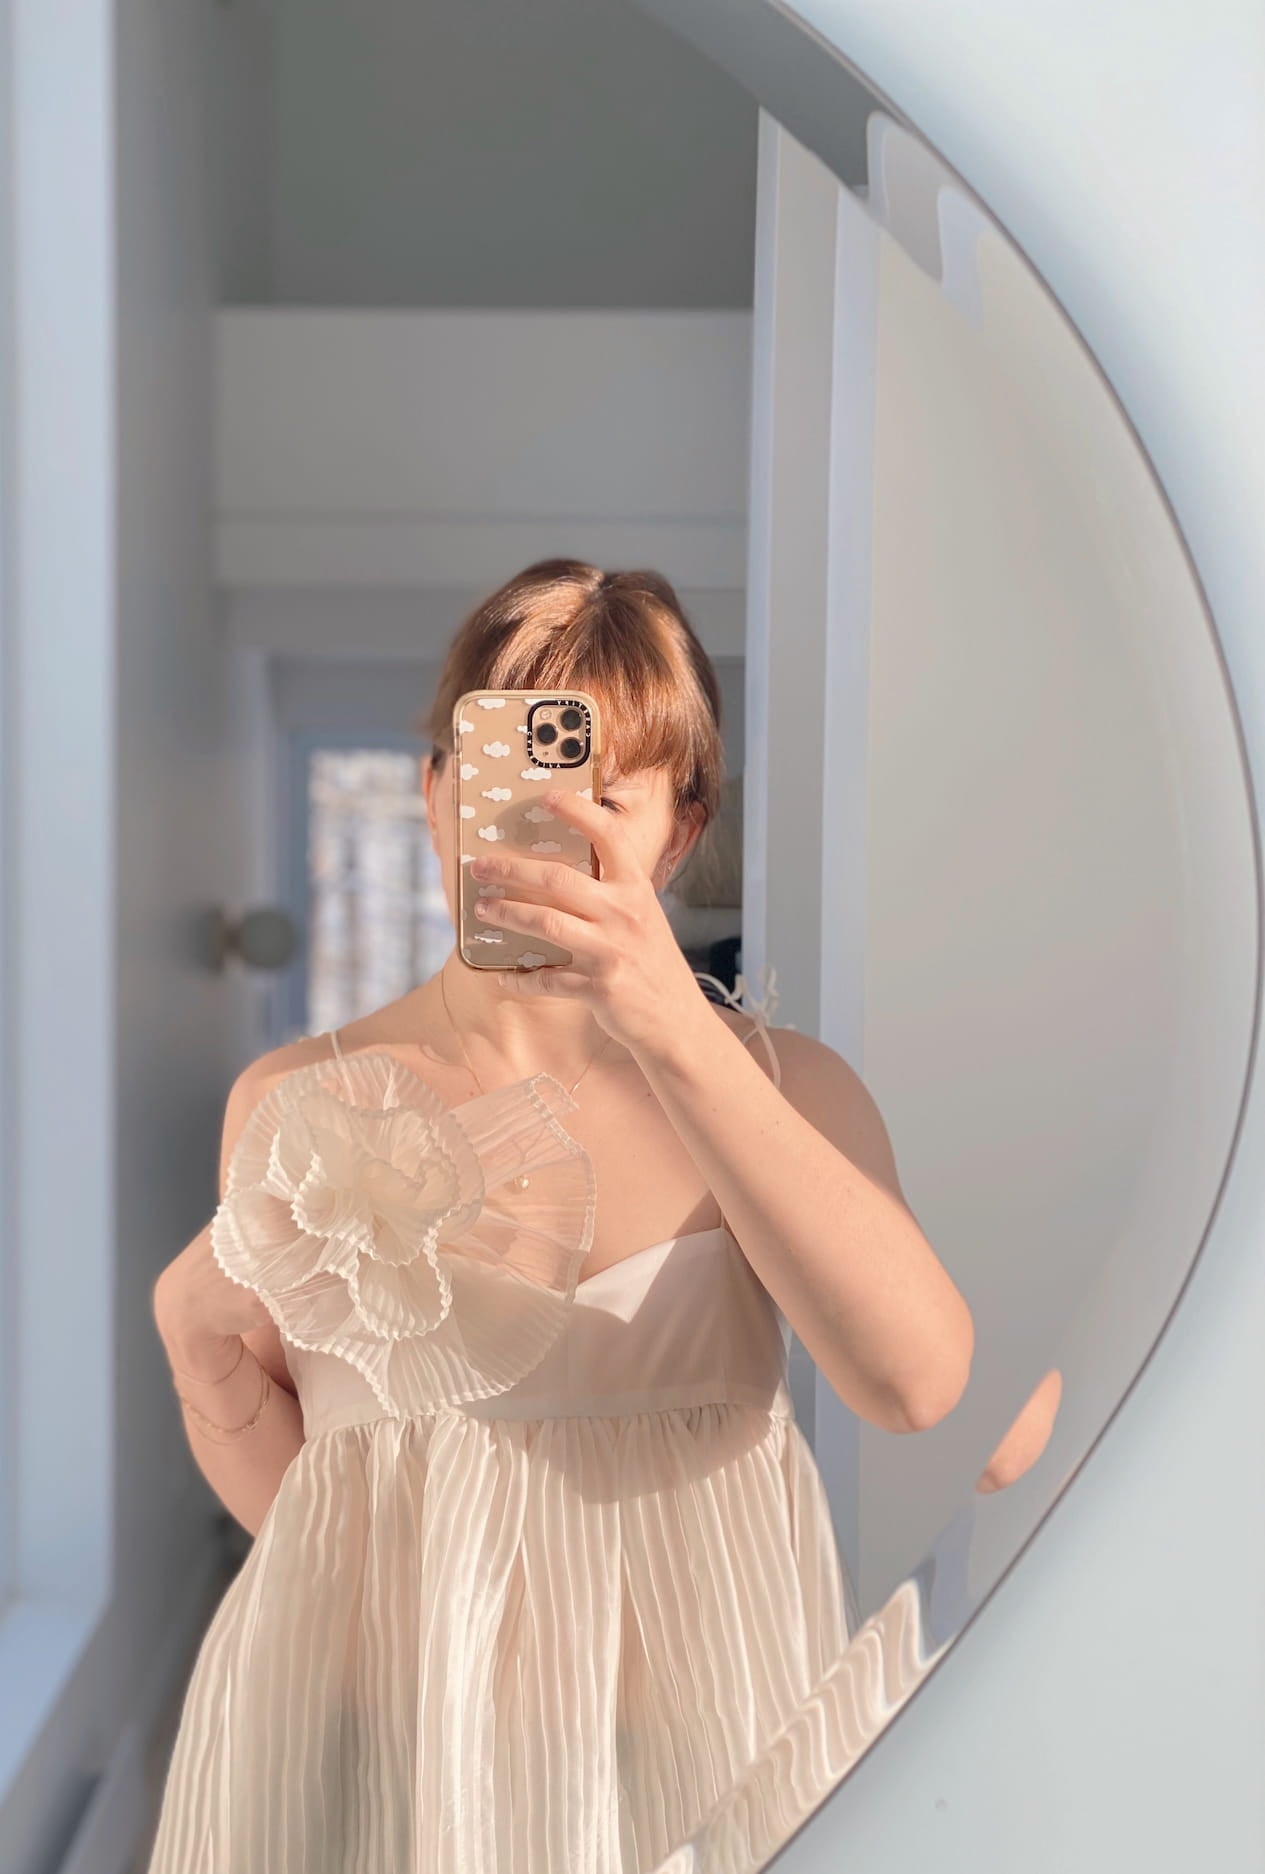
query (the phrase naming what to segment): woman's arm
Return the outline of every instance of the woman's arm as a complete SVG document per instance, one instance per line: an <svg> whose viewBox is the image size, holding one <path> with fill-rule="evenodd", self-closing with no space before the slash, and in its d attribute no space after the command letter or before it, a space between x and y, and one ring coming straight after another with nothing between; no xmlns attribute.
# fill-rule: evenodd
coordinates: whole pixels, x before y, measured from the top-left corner
<svg viewBox="0 0 1265 1874"><path fill-rule="evenodd" d="M501 973L502 985L522 995L565 995L585 1002L603 1027L630 1049L716 1198L750 1264L846 1404L874 1424L897 1432L930 1427L954 1408L967 1382L974 1345L971 1313L898 1191L883 1121L856 1073L825 1043L780 1030L788 1068L780 1091L703 995L671 930L637 845L604 807L567 790L543 796L554 816L588 835L600 859L601 878L516 853L480 855L470 873L503 885L503 895L478 902L483 921L562 944L572 953L572 964Z"/></svg>
<svg viewBox="0 0 1265 1874"><path fill-rule="evenodd" d="M966 1386L973 1350L973 1323L969 1309L902 1198L886 1127L859 1075L826 1044L792 1030L772 1030L783 1086L777 1089L755 1057L695 987L694 998L666 1010L657 1039L634 1049L642 1070L708 1184L751 1265L843 1401L867 1421L896 1432L928 1428L952 1410Z"/></svg>
<svg viewBox="0 0 1265 1874"><path fill-rule="evenodd" d="M191 1412L179 1407L194 1460L218 1497L252 1536L256 1535L283 1476L304 1441L302 1413L287 1369L280 1335L259 1298L222 1274L210 1250L210 1224L159 1275L151 1296L155 1322L168 1359L174 1389L216 1426L231 1429L246 1424L257 1410L267 1380L267 1393L258 1422L240 1436L224 1441L206 1431ZM226 1107L221 1154L220 1193L223 1197L228 1162L245 1119L282 1068L281 1057L292 1050L277 1050L248 1067L233 1085Z"/></svg>

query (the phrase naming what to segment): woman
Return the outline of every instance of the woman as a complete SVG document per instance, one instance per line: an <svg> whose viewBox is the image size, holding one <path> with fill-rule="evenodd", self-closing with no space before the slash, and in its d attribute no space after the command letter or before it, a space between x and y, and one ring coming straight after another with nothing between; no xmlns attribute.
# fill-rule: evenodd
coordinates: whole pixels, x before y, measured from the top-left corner
<svg viewBox="0 0 1265 1874"><path fill-rule="evenodd" d="M840 1653L855 1617L820 1481L784 1382L792 1326L851 1409L892 1432L930 1426L957 1402L971 1361L971 1316L903 1202L884 1125L856 1074L826 1045L707 1001L675 940L658 897L716 810L722 763L717 677L665 579L558 560L534 564L473 611L452 643L433 704L422 791L450 906L455 909L454 832L446 806L453 701L474 687L589 690L603 709L607 769L600 803L565 793L552 809L593 841L600 878L493 851L471 868L488 886L486 921L566 944L574 964L501 977L449 957L437 975L343 1029L274 1050L241 1074L228 1101L217 1217L159 1279L153 1301L196 1461L255 1543L208 1628L187 1692L148 1874L520 1874L649 1869L682 1841Z"/></svg>

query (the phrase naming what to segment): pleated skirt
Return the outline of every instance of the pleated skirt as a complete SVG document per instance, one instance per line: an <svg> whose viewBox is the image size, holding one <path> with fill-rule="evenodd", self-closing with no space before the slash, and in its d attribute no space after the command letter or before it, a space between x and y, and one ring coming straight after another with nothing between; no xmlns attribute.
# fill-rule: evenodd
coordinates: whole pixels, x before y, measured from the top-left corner
<svg viewBox="0 0 1265 1874"><path fill-rule="evenodd" d="M287 1470L247 1558L215 1611L195 1660L169 1762L148 1874L644 1874L688 1837L844 1650L856 1616L815 1460L794 1418L728 1402L609 1417L481 1418L457 1409L341 1427L308 1440Z"/></svg>

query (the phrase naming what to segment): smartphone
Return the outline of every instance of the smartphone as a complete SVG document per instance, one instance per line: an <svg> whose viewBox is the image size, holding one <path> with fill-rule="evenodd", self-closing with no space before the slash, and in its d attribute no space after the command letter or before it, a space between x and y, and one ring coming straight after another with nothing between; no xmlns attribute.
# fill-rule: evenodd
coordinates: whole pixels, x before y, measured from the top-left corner
<svg viewBox="0 0 1265 1874"><path fill-rule="evenodd" d="M477 898L504 895L504 887L470 876L470 861L489 852L518 851L532 858L548 858L598 877L600 864L589 839L548 811L541 797L553 787L569 788L600 802L601 726L597 700L582 691L503 690L480 689L460 696L453 711L452 806L456 826L457 882L457 949L463 962L478 969L527 969L572 962L571 952L544 939L483 924L473 911Z"/></svg>

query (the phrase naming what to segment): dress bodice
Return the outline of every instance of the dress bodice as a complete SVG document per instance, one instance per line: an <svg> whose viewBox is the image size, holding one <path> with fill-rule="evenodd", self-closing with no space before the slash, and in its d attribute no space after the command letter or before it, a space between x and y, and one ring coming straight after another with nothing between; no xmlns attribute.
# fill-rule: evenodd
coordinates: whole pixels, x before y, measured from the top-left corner
<svg viewBox="0 0 1265 1874"><path fill-rule="evenodd" d="M745 1403L788 1416L792 1410L785 1378L788 1330L733 1238L724 1228L685 1235L648 1247L578 1283L561 1329L538 1362L504 1390L452 1407L475 1418L524 1419L566 1416L617 1416L703 1403ZM382 1406L356 1370L329 1353L294 1349L288 1356L303 1410L306 1436L382 1417ZM500 1332L513 1337L513 1319L504 1319Z"/></svg>
<svg viewBox="0 0 1265 1874"><path fill-rule="evenodd" d="M446 1411L499 1419L624 1415L698 1404L750 1404L780 1416L794 1416L785 1374L790 1328L726 1227L674 1236L583 1277L593 1231L595 1180L591 1158L561 1123L576 1103L551 1075L536 1075L452 1107L386 1049L321 1060L283 1076L250 1116L230 1160L226 1191L212 1225L212 1248L224 1273L258 1292L285 1339L308 1438L348 1425Z"/></svg>

